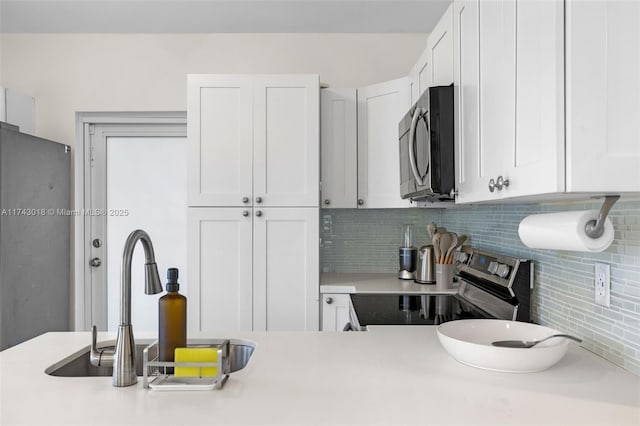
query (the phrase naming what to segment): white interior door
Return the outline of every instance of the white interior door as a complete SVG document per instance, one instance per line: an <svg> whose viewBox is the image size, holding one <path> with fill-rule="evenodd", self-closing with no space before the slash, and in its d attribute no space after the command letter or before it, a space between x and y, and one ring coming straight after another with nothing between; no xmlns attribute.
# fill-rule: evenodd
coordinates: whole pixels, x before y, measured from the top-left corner
<svg viewBox="0 0 640 426"><path fill-rule="evenodd" d="M99 259L100 264L89 268L91 308L91 321L101 329L116 330L120 320L120 297L122 253L126 238L134 229L143 229L149 234L153 243L160 276L164 282L167 268L175 267L180 270L181 293L188 295L186 269L186 176L187 148L184 126L95 125L91 134L90 185L86 186L90 194L89 212L84 216L87 223L85 240L90 247L87 265L93 259ZM136 247L132 265L132 323L136 331L156 331L158 318L157 300L161 295L144 295L144 254L141 247Z"/></svg>

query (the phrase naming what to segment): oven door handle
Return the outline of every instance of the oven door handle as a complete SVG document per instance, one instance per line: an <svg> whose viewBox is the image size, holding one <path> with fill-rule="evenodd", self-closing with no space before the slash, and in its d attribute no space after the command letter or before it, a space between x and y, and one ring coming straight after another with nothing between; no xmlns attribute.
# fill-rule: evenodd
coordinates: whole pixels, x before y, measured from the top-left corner
<svg viewBox="0 0 640 426"><path fill-rule="evenodd" d="M424 179L420 176L419 171L417 166L417 162L415 154L416 146L416 130L417 124L420 119L422 114L426 112L423 108L416 108L413 115L411 124L410 128L409 139L409 158L412 172L418 186L424 186ZM429 141L427 141L427 145L430 151L430 145ZM428 131L427 127L427 138L429 138ZM430 158L430 152L429 152L428 158Z"/></svg>

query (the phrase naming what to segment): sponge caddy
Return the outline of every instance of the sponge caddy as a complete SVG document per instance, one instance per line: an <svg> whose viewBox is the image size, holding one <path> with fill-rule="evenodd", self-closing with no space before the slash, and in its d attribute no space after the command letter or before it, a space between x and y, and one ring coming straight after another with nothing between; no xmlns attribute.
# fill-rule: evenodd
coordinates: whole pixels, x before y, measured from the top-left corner
<svg viewBox="0 0 640 426"><path fill-rule="evenodd" d="M218 349L205 347L195 348L188 347L186 348L175 348L174 359L174 363L214 363L218 362ZM215 377L218 373L218 367L184 367L176 366L173 374L177 377Z"/></svg>

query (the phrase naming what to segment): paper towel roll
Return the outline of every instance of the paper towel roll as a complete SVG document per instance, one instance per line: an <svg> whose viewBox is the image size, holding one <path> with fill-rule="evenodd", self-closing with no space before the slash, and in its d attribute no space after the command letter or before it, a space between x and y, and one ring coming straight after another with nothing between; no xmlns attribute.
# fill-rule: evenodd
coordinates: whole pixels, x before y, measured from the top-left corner
<svg viewBox="0 0 640 426"><path fill-rule="evenodd" d="M599 252L606 250L612 244L614 237L613 225L608 217L605 222L603 236L593 239L586 234L585 227L588 222L597 218L599 210L593 210L588 211L575 211L530 215L521 221L518 232L521 240L527 247L534 248L578 251Z"/></svg>

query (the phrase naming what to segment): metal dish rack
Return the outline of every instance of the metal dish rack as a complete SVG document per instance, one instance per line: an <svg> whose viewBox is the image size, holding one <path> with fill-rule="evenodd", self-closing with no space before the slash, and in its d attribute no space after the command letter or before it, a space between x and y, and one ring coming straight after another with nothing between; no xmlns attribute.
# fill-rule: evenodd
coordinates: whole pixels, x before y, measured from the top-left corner
<svg viewBox="0 0 640 426"><path fill-rule="evenodd" d="M159 350L158 341L156 340L145 348L143 352L143 385L145 389L162 390L203 390L222 389L228 378L229 364L229 340L225 340L221 343L210 343L186 344L190 348L217 348L217 362L173 362L159 361ZM176 376L170 372L174 371L175 367L191 367L206 368L217 367L217 376L193 377Z"/></svg>

